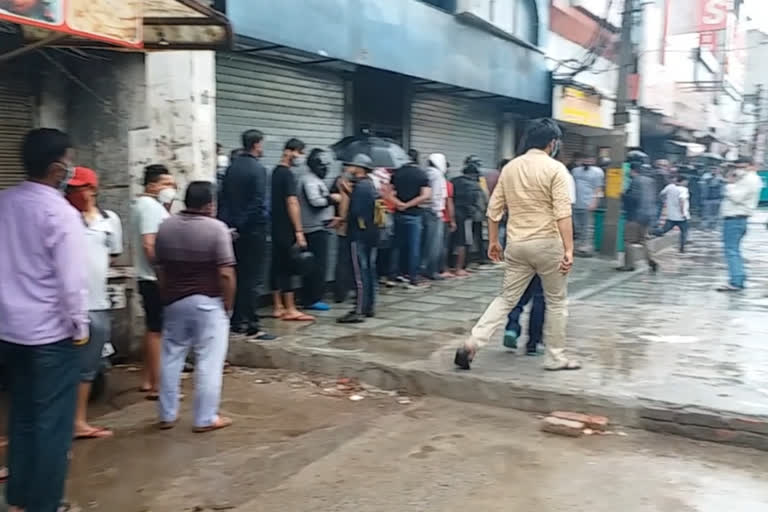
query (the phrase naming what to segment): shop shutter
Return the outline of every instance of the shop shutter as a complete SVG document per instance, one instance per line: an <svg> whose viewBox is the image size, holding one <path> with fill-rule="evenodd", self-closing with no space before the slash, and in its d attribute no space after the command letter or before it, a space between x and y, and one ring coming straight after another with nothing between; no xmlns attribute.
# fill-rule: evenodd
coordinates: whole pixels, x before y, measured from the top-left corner
<svg viewBox="0 0 768 512"><path fill-rule="evenodd" d="M465 158L471 154L477 155L483 162L485 168L495 168L497 164L498 146L498 132L500 121L500 112L491 104L475 100L471 100L433 93L420 93L415 95L411 110L411 147L419 151L425 160L429 153L444 153L451 165L449 173L453 177L461 171Z"/></svg>
<svg viewBox="0 0 768 512"><path fill-rule="evenodd" d="M318 73L298 66L282 65L255 58L220 52L217 56L217 92L216 99L217 121L217 141L229 150L239 148L242 131L254 128L266 133L263 163L270 171L278 162L285 142L293 136L305 141L308 150L315 147L326 147L342 139L344 123L344 88L342 79L335 75Z"/></svg>
<svg viewBox="0 0 768 512"><path fill-rule="evenodd" d="M13 81L3 78L0 82L0 189L8 188L23 180L24 172L20 156L21 145L26 132L33 127L33 116L32 99L23 81Z"/></svg>
<svg viewBox="0 0 768 512"><path fill-rule="evenodd" d="M586 149L585 144L585 137L577 133L570 131L566 128L562 141L560 154L557 159L567 164L566 165L573 161L574 155L579 152L585 152Z"/></svg>

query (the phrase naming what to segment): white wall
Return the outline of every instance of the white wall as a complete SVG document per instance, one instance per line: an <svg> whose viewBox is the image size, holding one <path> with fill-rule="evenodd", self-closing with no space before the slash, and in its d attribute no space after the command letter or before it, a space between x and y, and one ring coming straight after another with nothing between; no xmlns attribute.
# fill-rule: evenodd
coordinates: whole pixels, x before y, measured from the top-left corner
<svg viewBox="0 0 768 512"><path fill-rule="evenodd" d="M605 58L598 58L594 66L589 70L578 74L575 79L578 82L593 87L603 95L611 98L615 97L616 86L618 77L618 71L617 64ZM547 56L551 58L548 62L549 69L553 71L557 68L557 61L572 59L580 60L588 52L585 48L554 33L550 33L546 50ZM556 75L568 73L569 69L561 66L557 71ZM592 72L607 70L607 72Z"/></svg>

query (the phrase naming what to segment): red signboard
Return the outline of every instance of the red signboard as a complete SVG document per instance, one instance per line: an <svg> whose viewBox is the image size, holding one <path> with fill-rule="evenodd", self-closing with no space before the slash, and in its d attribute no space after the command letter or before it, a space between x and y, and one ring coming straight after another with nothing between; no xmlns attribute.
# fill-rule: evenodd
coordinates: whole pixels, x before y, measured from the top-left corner
<svg viewBox="0 0 768 512"><path fill-rule="evenodd" d="M707 50L714 54L716 52L718 41L717 32L701 32L699 35L699 45L702 50Z"/></svg>
<svg viewBox="0 0 768 512"><path fill-rule="evenodd" d="M46 29L55 32L65 33L85 38L133 48L140 48L143 44L143 0L0 0L0 20Z"/></svg>
<svg viewBox="0 0 768 512"><path fill-rule="evenodd" d="M727 16L731 1L729 0L699 0L698 19L698 32L711 32L725 29L727 25Z"/></svg>

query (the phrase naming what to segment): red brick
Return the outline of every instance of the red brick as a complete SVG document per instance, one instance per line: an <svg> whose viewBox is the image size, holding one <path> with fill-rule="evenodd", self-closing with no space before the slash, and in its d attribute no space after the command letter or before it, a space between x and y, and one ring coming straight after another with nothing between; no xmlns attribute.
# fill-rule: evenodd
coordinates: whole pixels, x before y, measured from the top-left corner
<svg viewBox="0 0 768 512"><path fill-rule="evenodd" d="M564 419L552 417L546 417L543 422L541 429L542 431L554 434L571 437L582 437L585 424L580 422Z"/></svg>
<svg viewBox="0 0 768 512"><path fill-rule="evenodd" d="M590 429L598 431L604 431L608 428L609 421L607 417L562 411L555 411L549 416L572 421L580 422L586 425Z"/></svg>

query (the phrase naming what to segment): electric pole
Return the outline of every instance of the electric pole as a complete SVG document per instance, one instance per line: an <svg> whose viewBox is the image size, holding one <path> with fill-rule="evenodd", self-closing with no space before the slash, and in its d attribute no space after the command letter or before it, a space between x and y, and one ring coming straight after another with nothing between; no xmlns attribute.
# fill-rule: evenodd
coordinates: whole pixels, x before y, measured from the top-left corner
<svg viewBox="0 0 768 512"><path fill-rule="evenodd" d="M763 88L763 84L757 84L755 96L755 107L754 111L755 117L755 126L753 135L752 150L752 158L757 159L758 148L760 141L760 136L762 129L761 123L762 119ZM763 165L761 161L759 165Z"/></svg>
<svg viewBox="0 0 768 512"><path fill-rule="evenodd" d="M625 0L622 18L621 35L619 55L619 69L616 93L616 107L614 115L613 141L611 148L611 168L607 171L605 187L606 209L603 221L601 252L603 256L612 258L616 257L619 224L622 211L621 204L621 197L623 192L624 172L623 166L626 159L626 126L629 122L629 114L627 110L628 96L628 80L634 61L632 38L636 0Z"/></svg>

